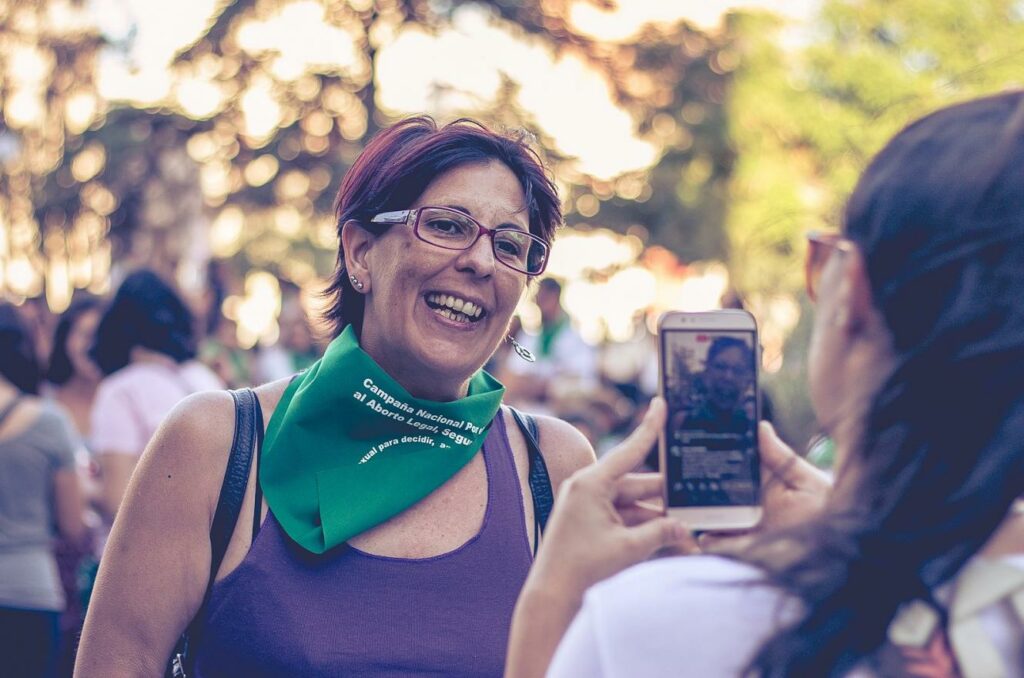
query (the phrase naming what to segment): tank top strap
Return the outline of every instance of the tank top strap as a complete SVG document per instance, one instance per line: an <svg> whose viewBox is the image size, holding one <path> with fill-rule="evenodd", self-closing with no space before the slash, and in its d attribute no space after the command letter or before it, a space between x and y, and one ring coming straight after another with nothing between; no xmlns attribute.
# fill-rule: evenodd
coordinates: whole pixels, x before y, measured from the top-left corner
<svg viewBox="0 0 1024 678"><path fill-rule="evenodd" d="M522 490L505 422L505 408L501 407L495 417L491 429L484 443L483 450L488 479L489 491L487 517L483 530L493 533L503 540L507 540L511 534L521 534L529 552L529 543L526 532Z"/></svg>

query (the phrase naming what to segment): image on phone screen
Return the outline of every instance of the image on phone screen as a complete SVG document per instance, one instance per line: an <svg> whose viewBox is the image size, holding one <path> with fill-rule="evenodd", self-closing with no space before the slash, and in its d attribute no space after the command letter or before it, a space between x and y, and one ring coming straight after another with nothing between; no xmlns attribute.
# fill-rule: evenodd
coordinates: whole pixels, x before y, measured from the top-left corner
<svg viewBox="0 0 1024 678"><path fill-rule="evenodd" d="M755 336L753 332L735 331L663 330L662 368L668 411L666 437L666 474L669 506L755 506L759 502L760 470L756 447L758 408L757 404Z"/></svg>

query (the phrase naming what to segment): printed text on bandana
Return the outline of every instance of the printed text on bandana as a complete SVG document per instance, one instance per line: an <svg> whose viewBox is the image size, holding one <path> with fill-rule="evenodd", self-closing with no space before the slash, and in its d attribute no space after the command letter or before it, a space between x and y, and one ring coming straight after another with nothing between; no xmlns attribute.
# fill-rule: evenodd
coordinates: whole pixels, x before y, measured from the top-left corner
<svg viewBox="0 0 1024 678"><path fill-rule="evenodd" d="M374 445L360 460L360 464L365 463L380 452L397 445L406 444L446 448L453 444L463 446L470 445L474 440L471 436L479 435L484 429L468 421L446 417L423 408L411 405L393 396L378 385L371 378L365 378L362 383L363 389L355 391L352 395L354 399L367 407L380 416L402 423L422 433L421 435L408 435L396 437Z"/></svg>

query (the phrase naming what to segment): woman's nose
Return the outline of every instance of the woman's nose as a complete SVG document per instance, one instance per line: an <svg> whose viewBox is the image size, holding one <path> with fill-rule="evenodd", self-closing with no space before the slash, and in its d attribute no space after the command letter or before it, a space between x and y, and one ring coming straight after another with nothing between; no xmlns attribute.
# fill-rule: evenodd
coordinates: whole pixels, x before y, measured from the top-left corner
<svg viewBox="0 0 1024 678"><path fill-rule="evenodd" d="M456 259L456 266L458 270L465 270L481 276L492 275L497 264L494 257L490 234L483 233L470 248L460 251Z"/></svg>

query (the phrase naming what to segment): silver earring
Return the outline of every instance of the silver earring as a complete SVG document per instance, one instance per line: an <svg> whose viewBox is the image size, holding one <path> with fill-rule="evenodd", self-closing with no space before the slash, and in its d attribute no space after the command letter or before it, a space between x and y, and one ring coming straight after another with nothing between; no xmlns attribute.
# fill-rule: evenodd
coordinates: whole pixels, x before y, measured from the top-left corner
<svg viewBox="0 0 1024 678"><path fill-rule="evenodd" d="M514 337L511 334L506 337L511 344L513 349L519 357L528 362L532 363L536 362L536 358L533 353L516 341Z"/></svg>
<svg viewBox="0 0 1024 678"><path fill-rule="evenodd" d="M354 275L350 275L350 280L355 288L360 291L362 291L365 285L358 279Z"/></svg>

